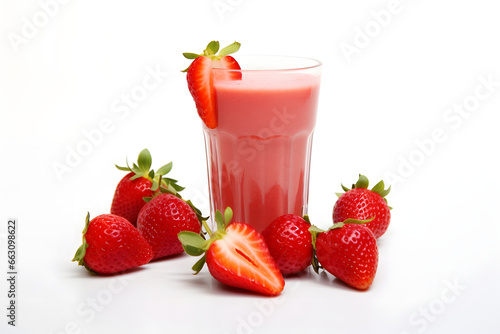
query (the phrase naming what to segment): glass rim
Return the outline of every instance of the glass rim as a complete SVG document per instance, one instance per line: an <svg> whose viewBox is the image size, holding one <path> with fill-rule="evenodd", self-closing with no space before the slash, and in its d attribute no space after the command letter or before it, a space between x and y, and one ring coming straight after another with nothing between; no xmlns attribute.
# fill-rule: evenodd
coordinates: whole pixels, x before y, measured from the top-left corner
<svg viewBox="0 0 500 334"><path fill-rule="evenodd" d="M292 66L280 68L263 68L235 69L215 68L211 69L214 71L243 72L271 72L294 71L299 71L317 69L321 68L324 64L322 62L316 59L308 57L296 56L272 55L242 55L239 57L234 57L238 62L238 58L256 58L254 59L263 58L272 58L277 59L282 58L290 60L294 59L304 61L309 61L313 63L308 66Z"/></svg>

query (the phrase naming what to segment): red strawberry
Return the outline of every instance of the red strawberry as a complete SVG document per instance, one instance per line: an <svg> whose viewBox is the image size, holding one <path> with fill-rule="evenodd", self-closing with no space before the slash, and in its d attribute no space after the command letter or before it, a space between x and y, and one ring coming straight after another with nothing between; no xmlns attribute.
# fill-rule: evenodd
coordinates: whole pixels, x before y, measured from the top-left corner
<svg viewBox="0 0 500 334"><path fill-rule="evenodd" d="M309 231L310 223L299 216L291 214L287 214L277 218L271 224L266 227L262 233L270 252L278 267L283 275L288 275L297 273L305 269L311 264L313 253L312 239Z"/></svg>
<svg viewBox="0 0 500 334"><path fill-rule="evenodd" d="M342 222L348 219L365 220L373 218L373 220L364 225L371 229L377 239L381 237L386 231L389 225L391 216L390 209L385 198L390 193L390 186L386 191L382 180L370 190L368 188L369 182L366 176L360 174L359 179L356 184L352 186L352 190L347 188L342 185L342 188L347 192L337 194L339 197L335 204L333 211L333 223Z"/></svg>
<svg viewBox="0 0 500 334"><path fill-rule="evenodd" d="M146 264L151 261L153 254L152 248L145 239L129 221L122 217L110 214L102 214L89 221L89 214L86 218L85 227L83 231L82 244L77 251L72 261L76 261L80 265L84 265L88 270L102 274L110 274L119 272Z"/></svg>
<svg viewBox="0 0 500 334"><path fill-rule="evenodd" d="M186 252L190 255L197 256L206 254L192 267L196 274L200 271L206 262L210 273L217 280L227 285L271 296L278 295L283 289L285 283L283 277L270 254L262 235L249 225L244 223L235 222L228 224L232 217L232 210L227 208L223 218L221 213L217 210L216 219L218 230L214 233L206 226L207 231L210 236L210 240L205 240L198 234L190 232L181 232L178 236Z"/></svg>
<svg viewBox="0 0 500 334"><path fill-rule="evenodd" d="M183 188L177 185L175 180L167 178L162 178L162 176L167 174L172 169L172 162L160 168L156 173L150 169L152 161L150 153L146 148L139 155L137 164L133 164L131 169L127 163L127 167L122 167L116 166L118 169L131 172L121 179L116 188L111 207L110 213L123 217L130 221L134 226L136 225L138 213L145 204L144 197L151 197L158 189L160 182L164 186L170 185L177 191L181 191Z"/></svg>
<svg viewBox="0 0 500 334"><path fill-rule="evenodd" d="M201 231L201 225L196 212L190 205L181 198L171 193L162 193L152 198L141 210L138 216L137 223L137 228L151 245L154 253L153 259L179 254L183 252L182 246L176 235L182 231L191 231L199 234Z"/></svg>
<svg viewBox="0 0 500 334"><path fill-rule="evenodd" d="M230 54L238 51L240 44L236 42L223 49L217 54L219 50L219 42L213 41L208 44L206 49L201 54L187 53L182 54L188 59L195 59L185 71L187 71L187 78L188 88L194 100L199 116L207 127L212 129L217 127L217 116L215 96L213 81L214 77L213 69L217 68L239 70L240 66ZM234 80L241 79L241 72L236 71L222 74L220 70L216 79L221 79L219 75L225 75L224 79Z"/></svg>
<svg viewBox="0 0 500 334"><path fill-rule="evenodd" d="M378 264L378 249L376 239L371 230L363 225L358 223L347 223L355 220L346 220L348 221L334 224L326 233L312 226L311 231L315 236L315 248L317 260L325 270L346 283L358 289L365 290L373 283Z"/></svg>

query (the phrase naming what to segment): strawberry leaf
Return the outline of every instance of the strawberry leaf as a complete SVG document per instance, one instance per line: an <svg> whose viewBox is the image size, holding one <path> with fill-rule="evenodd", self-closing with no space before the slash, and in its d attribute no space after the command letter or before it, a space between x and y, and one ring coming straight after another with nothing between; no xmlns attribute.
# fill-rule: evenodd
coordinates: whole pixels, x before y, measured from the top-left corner
<svg viewBox="0 0 500 334"><path fill-rule="evenodd" d="M88 211L85 221L85 225L84 228L82 232L82 243L80 247L77 250L72 260L73 262L77 262L79 266L80 265L84 265L84 258L86 253L86 249L87 249L89 245L87 243L85 237L85 235L88 229L90 221L90 215Z"/></svg>
<svg viewBox="0 0 500 334"><path fill-rule="evenodd" d="M163 180L167 182L165 183L168 183L173 184L178 182L179 181L175 179L162 177ZM158 172L157 173L158 175Z"/></svg>
<svg viewBox="0 0 500 334"><path fill-rule="evenodd" d="M130 167L126 166L128 167L122 167L115 164L115 167L120 170L125 171L131 171Z"/></svg>
<svg viewBox="0 0 500 334"><path fill-rule="evenodd" d="M237 42L231 44L219 51L220 45L218 41L211 41L207 46L205 50L200 54L191 53L189 52L183 53L183 56L188 59L193 60L201 56L208 57L213 60L220 60L225 56L237 52L240 48L241 44ZM185 69L180 72L187 72L191 65Z"/></svg>
<svg viewBox="0 0 500 334"><path fill-rule="evenodd" d="M384 198L390 193L391 187L390 185L389 188L378 193L383 197Z"/></svg>
<svg viewBox="0 0 500 334"><path fill-rule="evenodd" d="M233 212L231 208L229 207L228 206L225 210L224 214L224 218L225 226L226 226L230 223L233 216Z"/></svg>
<svg viewBox="0 0 500 334"><path fill-rule="evenodd" d="M383 191L384 191L385 186L383 180L382 180L376 184L371 190L374 192L375 192L379 194Z"/></svg>
<svg viewBox="0 0 500 334"><path fill-rule="evenodd" d="M143 149L139 154L137 161L137 163L133 163L131 168L128 163L126 163L127 167L123 167L115 165L119 170L126 171L130 171L135 174L129 180L135 180L142 177L151 181L151 190L155 193L161 186L169 190L165 192L169 192L181 198L177 193L185 188L177 184L177 180L169 178L163 178L163 176L169 173L172 169L173 163L171 162L163 166L156 172L151 168L152 162L152 158L148 149Z"/></svg>
<svg viewBox="0 0 500 334"><path fill-rule="evenodd" d="M375 216L368 219L362 220L360 220L349 218L344 221L343 224L353 223L358 224L362 224L370 222L374 220L375 218Z"/></svg>
<svg viewBox="0 0 500 334"><path fill-rule="evenodd" d="M161 182L161 177L158 181L157 179L153 179L152 181L152 185L150 189L154 192L158 190L159 186L159 181Z"/></svg>
<svg viewBox="0 0 500 334"><path fill-rule="evenodd" d="M203 217L201 210L198 209L191 201L192 200L189 200L185 201L193 210L195 213L200 223L205 220L205 221L209 218L207 217Z"/></svg>
<svg viewBox="0 0 500 334"><path fill-rule="evenodd" d="M138 159L138 166L141 171L145 174L148 174L151 167L152 162L152 158L150 153L148 149L145 149L140 152Z"/></svg>
<svg viewBox="0 0 500 334"><path fill-rule="evenodd" d="M199 256L205 253L205 250L204 250L200 248L195 247L187 245L182 245L182 246L184 250L188 255L195 256Z"/></svg>
<svg viewBox="0 0 500 334"><path fill-rule="evenodd" d="M84 264L83 260L86 253L86 249L88 248L88 245L84 239L81 246L78 248L72 260L73 262L77 262L79 266L80 265L84 265Z"/></svg>
<svg viewBox="0 0 500 334"><path fill-rule="evenodd" d="M185 187L183 187L179 185L178 185L175 183L170 183L171 187L175 189L176 193L177 192L181 191L185 189Z"/></svg>
<svg viewBox="0 0 500 334"><path fill-rule="evenodd" d="M372 191L378 194L383 198L387 201L385 198L390 192L391 188L391 186L390 185L388 189L384 189L385 187L383 180L382 180L374 186L371 190Z"/></svg>
<svg viewBox="0 0 500 334"><path fill-rule="evenodd" d="M178 233L178 238L181 243L185 245L202 249L206 246L205 244L206 240L205 240L197 233L190 231L180 231L182 232Z"/></svg>
<svg viewBox="0 0 500 334"><path fill-rule="evenodd" d="M195 233L190 231L183 231L178 234L178 238L181 243L183 248L187 254L193 256L197 256L201 255L207 251L210 244L207 240L203 239L200 234Z"/></svg>
<svg viewBox="0 0 500 334"><path fill-rule="evenodd" d="M139 173L137 173L131 177L130 180L134 180L139 178L143 176Z"/></svg>
<svg viewBox="0 0 500 334"><path fill-rule="evenodd" d="M172 162L169 163L159 168L157 172L156 171L156 175L165 175L169 173L171 171L173 164ZM177 182L176 179L175 182Z"/></svg>
<svg viewBox="0 0 500 334"><path fill-rule="evenodd" d="M211 41L207 46L207 47L204 52L208 56L217 54L218 51L220 46L218 41Z"/></svg>
<svg viewBox="0 0 500 334"><path fill-rule="evenodd" d="M349 218L342 222L338 222L333 224L328 230L332 230L341 228L346 224L362 224L370 222L374 220L375 218L375 216L368 219L362 220L360 220Z"/></svg>
<svg viewBox="0 0 500 334"><path fill-rule="evenodd" d="M217 229L218 231L222 231L225 230L224 218L222 214L218 209L215 214L215 220L217 225Z"/></svg>
<svg viewBox="0 0 500 334"><path fill-rule="evenodd" d="M390 193L391 187L390 185L388 189L384 189L385 187L383 180L380 181L370 190L380 195L385 201L387 204L387 200L384 198ZM359 178L355 185L353 183L352 189L359 188L361 188L368 189L369 181L367 177L361 174L359 174ZM341 185L343 190L346 192L350 191L351 189L349 189L342 184ZM343 193L336 193L336 194L339 198L342 194Z"/></svg>
<svg viewBox="0 0 500 334"><path fill-rule="evenodd" d="M362 188L367 189L369 185L369 181L367 177L361 174L359 174L359 178L355 185L356 188Z"/></svg>
<svg viewBox="0 0 500 334"><path fill-rule="evenodd" d="M195 275L199 273L202 269L206 261L206 254L205 254L193 265L192 269L194 272L193 274Z"/></svg>
<svg viewBox="0 0 500 334"><path fill-rule="evenodd" d="M312 233L317 233L315 234L321 233L326 231L322 229L321 229L314 225L310 225L312 226L309 229L309 231Z"/></svg>
<svg viewBox="0 0 500 334"><path fill-rule="evenodd" d="M200 56L199 54L191 53L183 53L183 56L188 59L195 59Z"/></svg>
<svg viewBox="0 0 500 334"><path fill-rule="evenodd" d="M224 56L235 53L236 52L240 49L241 44L237 42L235 42L231 44L222 49L219 53L219 56L223 57Z"/></svg>
<svg viewBox="0 0 500 334"><path fill-rule="evenodd" d="M336 222L338 223L334 223L328 230L331 230L341 228L344 226L344 222Z"/></svg>
<svg viewBox="0 0 500 334"><path fill-rule="evenodd" d="M159 188L161 193L169 193L178 197L182 199L182 197L177 192L173 186L169 183L165 184L161 184Z"/></svg>
<svg viewBox="0 0 500 334"><path fill-rule="evenodd" d="M312 245L314 250L316 247L316 242L317 236L321 233L326 232L322 229L321 229L314 225L311 225L308 230L311 234L312 240Z"/></svg>

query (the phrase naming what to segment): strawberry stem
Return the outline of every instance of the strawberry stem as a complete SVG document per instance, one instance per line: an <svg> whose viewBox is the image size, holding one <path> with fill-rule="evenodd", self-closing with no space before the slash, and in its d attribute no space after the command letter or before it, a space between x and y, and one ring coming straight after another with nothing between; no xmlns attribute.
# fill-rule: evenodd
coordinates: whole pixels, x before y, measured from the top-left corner
<svg viewBox="0 0 500 334"><path fill-rule="evenodd" d="M319 263L317 259L316 252L316 241L319 234L325 232L325 231L321 229L314 225L310 225L309 231L311 234L313 253L311 263L312 267L316 274L319 274L319 269L323 268L322 267Z"/></svg>
<svg viewBox="0 0 500 334"><path fill-rule="evenodd" d="M210 237L212 237L213 233L213 232L208 225L206 221L207 220L201 220L202 224L209 236Z"/></svg>

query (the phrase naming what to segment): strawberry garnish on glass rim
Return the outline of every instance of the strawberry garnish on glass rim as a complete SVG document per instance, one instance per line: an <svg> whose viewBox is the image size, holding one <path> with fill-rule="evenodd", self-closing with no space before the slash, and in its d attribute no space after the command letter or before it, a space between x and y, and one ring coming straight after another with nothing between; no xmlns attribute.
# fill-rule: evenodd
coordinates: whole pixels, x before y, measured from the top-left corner
<svg viewBox="0 0 500 334"><path fill-rule="evenodd" d="M213 82L214 76L213 69L221 68L219 69L239 70L240 66L233 57L229 55L238 51L241 43L235 42L219 51L219 41L211 41L206 48L201 54L191 53L183 53L184 57L188 59L194 59L190 66L182 72L187 72L187 81L189 90L195 102L198 113L200 117L208 128L212 129L217 127L217 114L215 94ZM235 71L229 71L223 79L237 80L241 79L241 72Z"/></svg>
<svg viewBox="0 0 500 334"><path fill-rule="evenodd" d="M213 233L203 220L204 226L210 237L207 241L197 233L186 231L181 232L177 235L186 253L193 256L203 255L192 268L196 274L200 272L206 262L211 275L220 282L233 287L244 289L271 296L279 295L285 286L284 280L265 243L263 236L248 224L236 222L230 223L233 213L229 206L223 214L217 210L215 217L217 224L217 230Z"/></svg>

